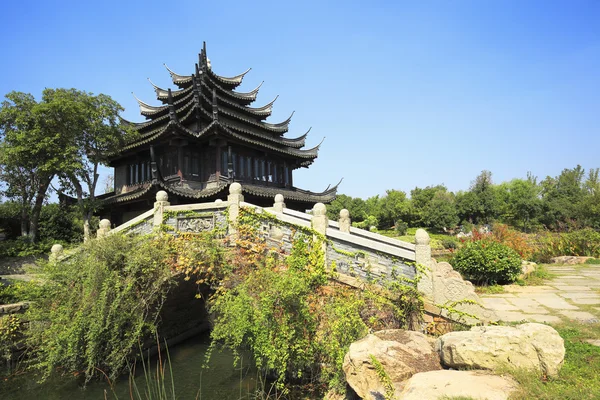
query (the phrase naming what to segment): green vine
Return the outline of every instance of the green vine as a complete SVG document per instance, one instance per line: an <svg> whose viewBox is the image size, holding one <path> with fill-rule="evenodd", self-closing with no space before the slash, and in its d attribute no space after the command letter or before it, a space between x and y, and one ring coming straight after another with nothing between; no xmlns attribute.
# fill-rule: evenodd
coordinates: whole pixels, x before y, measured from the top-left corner
<svg viewBox="0 0 600 400"><path fill-rule="evenodd" d="M469 318L478 321L482 321L479 317L473 314L455 308L462 305L471 305L476 306L483 307L481 304L474 300L466 299L461 300L453 301L448 301L443 304L436 304L436 306L442 310L446 310L448 317L453 316L455 320L461 321L465 321Z"/></svg>
<svg viewBox="0 0 600 400"><path fill-rule="evenodd" d="M395 396L395 389L393 385L393 382L381 363L373 355L369 355L370 360L374 367L379 380L383 386L385 391L384 398L386 400L394 400Z"/></svg>

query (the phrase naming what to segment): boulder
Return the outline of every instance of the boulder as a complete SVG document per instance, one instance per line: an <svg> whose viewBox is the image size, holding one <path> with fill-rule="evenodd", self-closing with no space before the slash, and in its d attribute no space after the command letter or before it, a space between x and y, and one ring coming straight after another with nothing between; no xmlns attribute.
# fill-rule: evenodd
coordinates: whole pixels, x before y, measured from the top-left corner
<svg viewBox="0 0 600 400"><path fill-rule="evenodd" d="M538 265L534 262L522 260L521 266L521 270L522 270L521 274L518 278L523 279L536 270L537 266Z"/></svg>
<svg viewBox="0 0 600 400"><path fill-rule="evenodd" d="M505 366L537 370L549 376L556 376L563 363L565 354L564 342L556 330L547 325L535 323L527 323L515 327L501 326L473 327L470 331L452 332L444 335L437 339L436 347L440 354L441 361L445 366L453 368L488 369L494 369Z"/></svg>
<svg viewBox="0 0 600 400"><path fill-rule="evenodd" d="M405 400L435 400L443 398L466 397L480 400L506 400L514 390L518 387L516 382L512 378L494 375L486 371L470 371L442 370L419 373L416 374L407 381L404 389L399 398Z"/></svg>
<svg viewBox="0 0 600 400"><path fill-rule="evenodd" d="M435 341L418 332L395 329L381 331L371 334L356 342L352 343L344 359L343 368L347 382L361 399L378 399L385 394L385 390L371 358L372 355L382 366L386 373L390 378L396 390L397 395L402 391L404 381L416 373L441 369L438 353L433 349Z"/></svg>
<svg viewBox="0 0 600 400"><path fill-rule="evenodd" d="M558 256L560 257L555 257L551 258L551 263L555 264L570 265L584 264L587 260L592 258L594 257L580 256Z"/></svg>

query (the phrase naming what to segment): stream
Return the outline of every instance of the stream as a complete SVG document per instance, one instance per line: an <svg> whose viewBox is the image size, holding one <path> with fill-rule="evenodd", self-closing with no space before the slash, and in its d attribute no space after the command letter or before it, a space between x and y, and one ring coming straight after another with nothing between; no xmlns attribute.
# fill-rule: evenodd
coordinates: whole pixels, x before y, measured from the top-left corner
<svg viewBox="0 0 600 400"><path fill-rule="evenodd" d="M252 398L258 377L255 369L233 367L234 358L232 352L214 351L207 368L202 368L210 342L209 333L188 340L169 350L176 398L183 400L191 399L208 400L232 400ZM85 388L81 388L75 379L67 378L52 378L42 384L37 383L31 375L23 375L0 383L0 400L7 400L121 400L138 399L138 397L130 397L129 381L127 376L118 380L112 389L106 382L90 382ZM136 381L142 399L146 399L145 393L146 385L142 364L137 364ZM167 365L165 384L170 393L170 378ZM156 362L152 362L151 373L156 374ZM167 356L163 352L163 359Z"/></svg>

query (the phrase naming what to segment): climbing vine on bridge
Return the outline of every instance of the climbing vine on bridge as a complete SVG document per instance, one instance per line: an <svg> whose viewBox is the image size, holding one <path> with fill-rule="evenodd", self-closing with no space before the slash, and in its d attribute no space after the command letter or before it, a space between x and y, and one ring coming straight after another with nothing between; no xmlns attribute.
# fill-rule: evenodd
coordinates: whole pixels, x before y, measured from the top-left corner
<svg viewBox="0 0 600 400"><path fill-rule="evenodd" d="M365 335L369 330L409 326L412 322L409 311L419 314L423 303L408 298L416 293L416 280L411 285L399 280L386 286L366 284L361 290L341 284L334 279L336 271L325 263L326 237L310 228L287 223L266 212L258 213L251 209L241 208L231 243L230 266L209 303L210 309L215 316L212 334L213 347L226 346L238 352L244 349L249 350L260 369L275 372L277 376L277 385L285 390L286 382L310 381L323 383L323 387L343 391L345 384L342 366L344 356L350 344ZM266 229L285 228L292 247L286 252L279 242L273 242Z"/></svg>

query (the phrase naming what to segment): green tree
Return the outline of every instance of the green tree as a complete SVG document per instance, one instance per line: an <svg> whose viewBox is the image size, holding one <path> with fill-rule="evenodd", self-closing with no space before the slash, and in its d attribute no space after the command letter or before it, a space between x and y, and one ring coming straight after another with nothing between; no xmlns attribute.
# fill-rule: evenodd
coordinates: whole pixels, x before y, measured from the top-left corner
<svg viewBox="0 0 600 400"><path fill-rule="evenodd" d="M449 192L444 188L444 190L439 190L436 192L425 210L424 217L425 226L441 231L447 228L453 228L457 226L459 222L455 201L455 197L453 193Z"/></svg>
<svg viewBox="0 0 600 400"><path fill-rule="evenodd" d="M471 184L469 192L461 192L457 193L456 200L458 214L461 221L466 221L477 224L492 222L497 216L500 210L500 202L498 196L498 192L492 181L492 173L484 169L475 179Z"/></svg>
<svg viewBox="0 0 600 400"><path fill-rule="evenodd" d="M411 215L408 222L413 226L430 227L437 229L454 226L458 223L454 195L448 192L447 188L443 185L438 185L434 186L429 186L425 188L416 188L411 191ZM432 209L440 205L443 208L439 210ZM434 204L431 203L436 199Z"/></svg>
<svg viewBox="0 0 600 400"><path fill-rule="evenodd" d="M69 147L61 130L52 125L50 121L59 119L61 116L47 114L44 110L43 106L47 99L43 98L39 104L32 95L20 92L12 92L7 94L0 107L0 178L5 184L5 196L18 202L20 206L21 222L21 236L29 236L34 243L38 238L38 228L40 212L51 182L57 172L65 167L64 151Z"/></svg>
<svg viewBox="0 0 600 400"><path fill-rule="evenodd" d="M579 209L580 209L579 213L582 220L582 224L587 227L591 227L597 230L600 230L600 176L599 178L600 168L592 169L588 172L588 177L584 184L584 194Z"/></svg>
<svg viewBox="0 0 600 400"><path fill-rule="evenodd" d="M47 106L49 112L63 116L63 121L69 121L69 126L61 126L63 132L67 132L70 140L70 146L68 155L68 166L59 173L63 189L68 193L74 194L83 219L84 229L84 241L90 237L90 219L98 207L96 199L96 190L99 179L98 169L99 165L107 162L107 157L121 147L134 133L130 130L120 125L118 115L123 109L118 103L108 96L103 94L95 95L87 92L74 89L46 89L44 95L48 99Z"/></svg>
<svg viewBox="0 0 600 400"><path fill-rule="evenodd" d="M327 215L330 220L338 221L341 209L348 209L352 222L360 222L364 221L367 215L365 201L359 197L354 198L340 193L336 198L327 208Z"/></svg>
<svg viewBox="0 0 600 400"><path fill-rule="evenodd" d="M508 183L504 183L498 186L498 193L501 200L501 219L508 224L526 231L530 231L533 226L537 225L542 213L541 189L537 182L538 179L529 174L527 179L514 179Z"/></svg>
<svg viewBox="0 0 600 400"><path fill-rule="evenodd" d="M577 220L581 213L581 207L585 192L583 186L583 179L585 175L585 170L578 164L574 169L564 169L559 176L553 178L548 176L541 182L544 213L542 222L551 229L558 230L564 229L568 230L580 227L580 221Z"/></svg>
<svg viewBox="0 0 600 400"><path fill-rule="evenodd" d="M405 192L397 190L386 190L386 196L380 199L378 215L379 223L379 228L388 228L395 225L396 221L405 221L409 215L410 209L410 203Z"/></svg>

